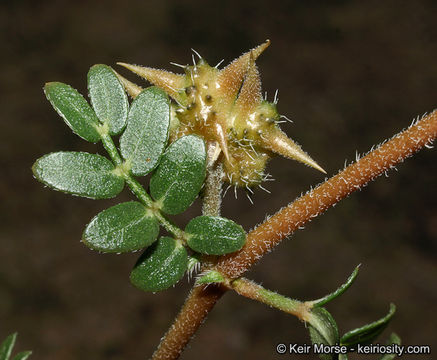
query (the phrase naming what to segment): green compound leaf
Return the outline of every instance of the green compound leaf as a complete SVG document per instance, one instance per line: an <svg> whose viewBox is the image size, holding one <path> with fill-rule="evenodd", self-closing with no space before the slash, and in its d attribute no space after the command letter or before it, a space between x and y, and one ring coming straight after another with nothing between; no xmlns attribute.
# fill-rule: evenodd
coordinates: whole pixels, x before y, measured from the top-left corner
<svg viewBox="0 0 437 360"><path fill-rule="evenodd" d="M178 214L184 211L190 206L197 196L201 188L205 178L206 168L206 151L203 139L195 135L190 135L182 137L171 144L165 152L158 167L151 178L150 185L150 191L152 196L157 202L161 210L165 213L173 215Z"/></svg>
<svg viewBox="0 0 437 360"><path fill-rule="evenodd" d="M8 360L10 356L16 340L17 333L15 333L10 335L4 340L0 346L0 360Z"/></svg>
<svg viewBox="0 0 437 360"><path fill-rule="evenodd" d="M184 274L187 269L188 263L188 258L186 250L183 246L174 239L169 237L161 237L153 246L149 247L139 259L131 273L130 278L132 284L143 291L160 291L168 288L178 282Z"/></svg>
<svg viewBox="0 0 437 360"><path fill-rule="evenodd" d="M48 154L38 159L34 164L32 168L35 177L40 181L56 190L75 195L96 199L112 198L121 192L124 186L124 179L118 175L112 163L106 158L99 155L80 152L58 152Z"/></svg>
<svg viewBox="0 0 437 360"><path fill-rule="evenodd" d="M135 175L140 176L145 175L155 168L163 152L168 139L168 134L170 119L170 110L168 98L164 91L156 87L149 87L141 92L132 103L128 116L127 127L120 139L120 148L122 156L131 165L131 172Z"/></svg>
<svg viewBox="0 0 437 360"><path fill-rule="evenodd" d="M378 337L386 327L395 314L396 308L394 304L390 304L390 308L388 314L384 317L376 321L359 328L350 331L345 334L341 339L341 344L349 347L353 346L357 344L365 344L370 343Z"/></svg>
<svg viewBox="0 0 437 360"><path fill-rule="evenodd" d="M308 321L309 325L308 330L309 328L310 337L313 344L322 344L330 346L338 343L339 339L338 327L336 323L332 316L326 309L322 307L313 308L311 312L311 317ZM329 354L320 354L319 357L323 360L329 360L333 359L333 355Z"/></svg>
<svg viewBox="0 0 437 360"><path fill-rule="evenodd" d="M75 133L82 138L93 143L100 141L101 137L98 131L99 123L98 119L95 113L88 103L80 93L69 85L59 82L50 82L45 85L44 90L46 96L54 108L72 130Z"/></svg>
<svg viewBox="0 0 437 360"><path fill-rule="evenodd" d="M88 73L88 87L91 103L100 122L108 125L110 134L114 135L118 134L125 128L129 107L128 99L123 87L112 68L106 65L99 64L91 67Z"/></svg>
<svg viewBox="0 0 437 360"><path fill-rule="evenodd" d="M153 243L157 238L159 231L159 225L158 221L148 209L138 202L131 201L116 205L101 212L93 218L86 228L83 234L83 242L92 249L104 252L113 252L120 253L138 250L146 247Z"/></svg>
<svg viewBox="0 0 437 360"><path fill-rule="evenodd" d="M225 218L212 216L200 216L191 220L187 225L185 229L187 237L187 242L188 246L197 252L205 254L216 255L220 255L230 253L241 249L245 242L246 236L244 229L242 227L231 220Z"/></svg>

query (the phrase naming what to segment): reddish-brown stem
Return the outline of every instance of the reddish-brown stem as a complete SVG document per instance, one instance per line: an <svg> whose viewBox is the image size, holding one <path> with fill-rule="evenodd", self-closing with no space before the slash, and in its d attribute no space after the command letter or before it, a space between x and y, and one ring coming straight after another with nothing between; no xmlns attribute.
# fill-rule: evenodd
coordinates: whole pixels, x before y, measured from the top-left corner
<svg viewBox="0 0 437 360"><path fill-rule="evenodd" d="M206 288L203 286L197 286L192 289L181 310L177 316L173 324L165 335L157 349L153 355L152 359L177 359L185 346L205 319L217 301L224 293L225 289L215 286L210 286Z"/></svg>
<svg viewBox="0 0 437 360"><path fill-rule="evenodd" d="M437 111L434 111L404 131L395 136L353 164L279 211L248 234L246 244L239 252L220 257L215 269L231 280L239 277L264 255L290 234L330 207L356 190L360 189L372 180L416 152L437 137ZM155 353L152 359L176 359L219 298L226 289L210 287L206 291L201 287L196 287L190 294L177 318Z"/></svg>
<svg viewBox="0 0 437 360"><path fill-rule="evenodd" d="M248 234L245 246L238 252L221 257L216 269L230 279L234 279L240 276L246 271L260 258L293 232L353 192L365 186L369 182L413 154L435 138L437 134L437 110L386 142L317 187L278 212Z"/></svg>

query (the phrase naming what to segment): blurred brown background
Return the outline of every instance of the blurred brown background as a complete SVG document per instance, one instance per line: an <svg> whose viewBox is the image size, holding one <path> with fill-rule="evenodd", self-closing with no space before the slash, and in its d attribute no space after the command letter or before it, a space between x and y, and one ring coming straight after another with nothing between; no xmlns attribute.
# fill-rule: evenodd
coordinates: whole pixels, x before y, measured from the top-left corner
<svg viewBox="0 0 437 360"><path fill-rule="evenodd" d="M258 60L264 87L271 101L275 90L279 89L279 111L296 121L282 127L332 175L359 151L361 153L410 124L413 118L437 108L437 3L433 1L225 1L210 2L182 1L14 1L0 3L1 71L0 216L0 338L18 330L18 350L33 349L33 360L52 359L143 359L150 355L179 309L189 289L186 278L174 288L158 294L143 293L129 285L128 274L138 255L101 255L89 250L79 242L84 225L98 212L121 200L132 198L127 190L116 200L98 201L76 198L46 189L32 178L31 165L42 154L61 150L104 151L99 145L88 144L70 132L45 99L41 88L46 81L63 81L86 93L86 73L92 64L122 61L175 70L168 62L191 63L191 48L199 51L213 66L224 57L226 63L268 38L273 44ZM436 263L437 233L437 151L426 149L374 183L347 199L297 233L259 263L248 276L281 293L301 299L315 299L335 289L359 263L363 264L355 286L328 307L338 321L342 333L386 314L390 301L398 305L398 313L384 336L395 330L406 344L431 344L436 338L435 314L437 310ZM231 293L222 298L181 359L276 359L275 347L278 342L308 342L307 331L296 319ZM324 178L319 173L297 163L279 158L272 161L269 168L276 181L267 185L272 195L256 191L253 207L241 191L237 202L229 192L224 202L224 215L239 221L247 230ZM197 206L176 220L183 225L200 210Z"/></svg>

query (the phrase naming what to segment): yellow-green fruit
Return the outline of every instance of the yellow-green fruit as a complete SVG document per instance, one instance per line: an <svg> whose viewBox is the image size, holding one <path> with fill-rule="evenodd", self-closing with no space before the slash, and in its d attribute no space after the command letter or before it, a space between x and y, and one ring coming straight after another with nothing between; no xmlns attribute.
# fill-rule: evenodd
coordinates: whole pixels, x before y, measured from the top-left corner
<svg viewBox="0 0 437 360"><path fill-rule="evenodd" d="M260 184L265 177L265 169L267 162L275 153L302 162L319 170L324 171L302 149L282 132L277 124L280 117L275 104L265 101L261 94L261 83L255 60L270 43L267 42L244 54L221 70L210 66L201 58L198 63L192 66L184 66L185 74L180 75L165 71L121 63L120 64L165 90L173 99L170 141L174 141L181 136L194 133L200 135L208 142L218 142L222 153L219 159L223 164L225 179L232 185L248 187ZM127 91L134 97L140 92L140 87L121 77L120 78Z"/></svg>

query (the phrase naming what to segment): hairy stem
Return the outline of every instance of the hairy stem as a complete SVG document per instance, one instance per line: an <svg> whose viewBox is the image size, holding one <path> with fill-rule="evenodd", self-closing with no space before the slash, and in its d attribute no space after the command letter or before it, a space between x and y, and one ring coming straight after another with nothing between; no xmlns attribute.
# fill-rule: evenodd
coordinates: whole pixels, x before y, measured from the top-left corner
<svg viewBox="0 0 437 360"><path fill-rule="evenodd" d="M338 174L323 183L278 212L248 234L246 245L239 252L221 257L215 269L231 279L238 278L252 265L282 240L315 217L353 192L361 188L372 180L408 157L432 141L437 137L437 112L434 111L416 123L383 144L355 163L350 165ZM202 287L196 287L189 295L185 304L168 333L164 337L158 349L155 353L153 359L176 359L214 305L226 289L210 287L215 291L205 292ZM196 316L190 315L196 313Z"/></svg>
<svg viewBox="0 0 437 360"><path fill-rule="evenodd" d="M197 286L192 289L176 319L166 334L153 355L152 359L177 359L185 346L189 341L215 304L224 293L224 289L220 287L213 287Z"/></svg>
<svg viewBox="0 0 437 360"><path fill-rule="evenodd" d="M289 298L267 289L258 284L243 277L242 277L235 280L231 281L229 287L237 292L238 294L263 303L269 306L277 309L297 317L301 320L308 321L310 307L305 303Z"/></svg>
<svg viewBox="0 0 437 360"><path fill-rule="evenodd" d="M222 186L223 180L223 171L222 164L216 160L220 152L220 148L217 142L207 142L207 173L205 181L205 185L203 193L202 215L220 216Z"/></svg>
<svg viewBox="0 0 437 360"><path fill-rule="evenodd" d="M365 186L371 181L407 158L437 137L437 111L435 111L404 131L395 136L334 176L285 207L249 233L244 247L238 252L227 255L221 257L216 269L230 279L238 278L246 271L260 258L296 230L302 227L313 218L321 214L347 196L353 192Z"/></svg>

